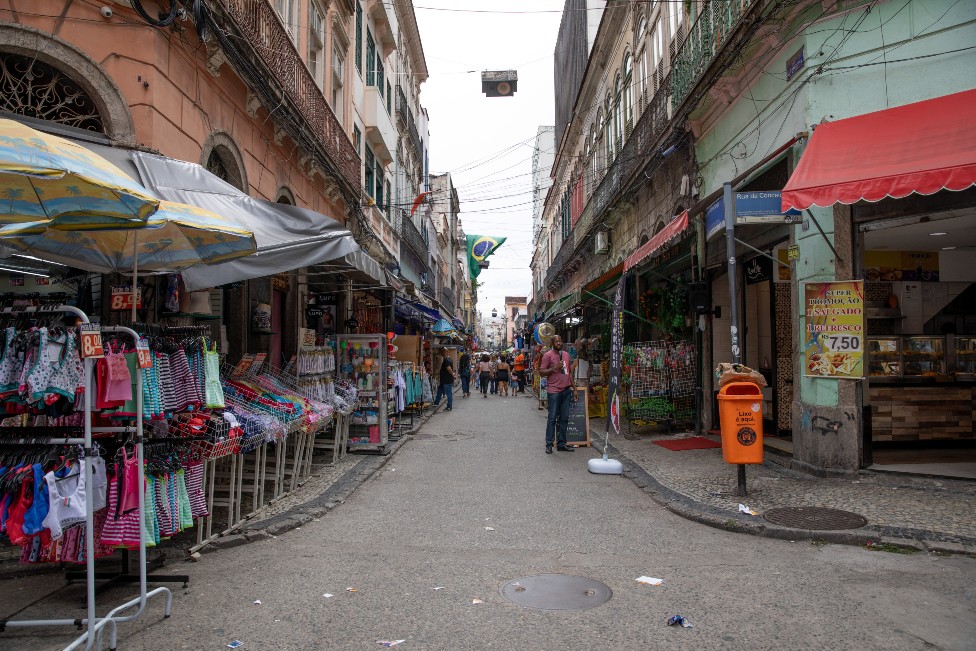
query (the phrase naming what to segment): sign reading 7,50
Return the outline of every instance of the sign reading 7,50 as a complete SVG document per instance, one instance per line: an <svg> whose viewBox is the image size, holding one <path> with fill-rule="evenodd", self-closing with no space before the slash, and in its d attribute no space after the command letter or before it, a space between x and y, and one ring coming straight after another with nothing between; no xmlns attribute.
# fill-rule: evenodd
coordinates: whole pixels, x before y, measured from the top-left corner
<svg viewBox="0 0 976 651"><path fill-rule="evenodd" d="M828 349L834 351L856 351L861 350L862 341L860 336L852 335L824 335L822 338Z"/></svg>

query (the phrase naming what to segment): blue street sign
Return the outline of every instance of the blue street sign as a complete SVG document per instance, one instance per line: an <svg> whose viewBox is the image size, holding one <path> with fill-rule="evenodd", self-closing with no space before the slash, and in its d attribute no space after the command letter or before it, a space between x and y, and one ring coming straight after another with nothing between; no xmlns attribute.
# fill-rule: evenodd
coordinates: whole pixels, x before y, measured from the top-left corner
<svg viewBox="0 0 976 651"><path fill-rule="evenodd" d="M756 224L799 223L802 218L801 212L793 209L784 214L781 209L781 192L777 191L736 192L736 224ZM706 239L710 239L715 235L724 230L725 225L723 197L719 199L706 209Z"/></svg>

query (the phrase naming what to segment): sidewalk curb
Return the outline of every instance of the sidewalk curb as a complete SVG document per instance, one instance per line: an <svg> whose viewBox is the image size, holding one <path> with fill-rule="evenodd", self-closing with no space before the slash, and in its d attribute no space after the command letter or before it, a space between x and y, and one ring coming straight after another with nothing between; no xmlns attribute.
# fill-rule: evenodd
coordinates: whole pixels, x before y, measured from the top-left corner
<svg viewBox="0 0 976 651"><path fill-rule="evenodd" d="M611 444L607 447L624 465L623 475L651 497L657 504L681 517L718 529L793 542L798 540L865 547L870 543L875 546L880 543L913 550L941 554L976 554L976 541L955 542L930 539L938 534L917 529L917 537L907 537L897 534L886 527L878 528L865 527L853 530L815 530L795 529L772 524L741 513L723 510L693 500L661 484L648 471Z"/></svg>

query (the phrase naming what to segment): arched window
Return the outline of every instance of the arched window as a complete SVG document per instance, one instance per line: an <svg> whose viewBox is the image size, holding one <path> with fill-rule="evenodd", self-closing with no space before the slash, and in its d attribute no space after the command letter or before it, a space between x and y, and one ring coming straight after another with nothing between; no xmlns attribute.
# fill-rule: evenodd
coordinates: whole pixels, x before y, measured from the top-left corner
<svg viewBox="0 0 976 651"><path fill-rule="evenodd" d="M211 134L204 145L203 152L204 167L212 173L243 192L248 193L248 184L242 156L234 140L226 133L219 131Z"/></svg>
<svg viewBox="0 0 976 651"><path fill-rule="evenodd" d="M76 82L56 68L36 58L9 52L0 52L0 110L20 115L46 120L101 133L105 131L102 117L94 101Z"/></svg>
<svg viewBox="0 0 976 651"><path fill-rule="evenodd" d="M631 53L627 52L624 57L623 70L623 81L622 100L624 116L624 134L625 138L629 136L633 128L634 117L632 84L633 86L632 61Z"/></svg>
<svg viewBox="0 0 976 651"><path fill-rule="evenodd" d="M612 93L608 92L605 99L604 107L606 118L604 124L604 141L606 156L606 161L607 167L613 161L615 149L613 139L614 130L613 127L613 102Z"/></svg>

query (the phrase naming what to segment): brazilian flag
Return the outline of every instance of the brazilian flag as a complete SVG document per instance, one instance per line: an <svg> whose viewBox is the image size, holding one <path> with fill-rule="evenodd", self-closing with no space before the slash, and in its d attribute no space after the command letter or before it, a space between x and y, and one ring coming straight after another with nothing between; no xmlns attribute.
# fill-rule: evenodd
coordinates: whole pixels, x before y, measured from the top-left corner
<svg viewBox="0 0 976 651"><path fill-rule="evenodd" d="M472 279L477 278L481 271L480 263L485 261L507 238L503 237L486 236L478 235L466 235L468 260L469 272Z"/></svg>

